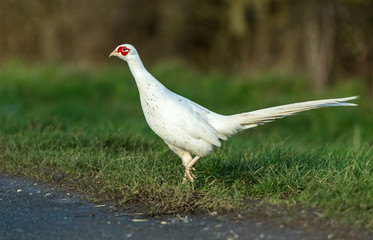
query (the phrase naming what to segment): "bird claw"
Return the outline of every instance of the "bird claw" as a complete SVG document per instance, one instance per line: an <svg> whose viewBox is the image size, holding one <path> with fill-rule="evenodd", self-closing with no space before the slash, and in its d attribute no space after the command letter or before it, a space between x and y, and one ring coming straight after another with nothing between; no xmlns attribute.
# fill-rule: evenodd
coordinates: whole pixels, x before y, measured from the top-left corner
<svg viewBox="0 0 373 240"><path fill-rule="evenodd" d="M186 167L185 169L185 173L183 181L183 183L186 183L188 179L192 182L194 182L194 180L196 177L191 171L191 170L195 170L195 168L194 167L190 168L191 167Z"/></svg>
<svg viewBox="0 0 373 240"><path fill-rule="evenodd" d="M191 171L189 172L191 177L194 179L197 177L192 173L194 172ZM190 170L194 170L196 169L192 169Z"/></svg>
<svg viewBox="0 0 373 240"><path fill-rule="evenodd" d="M192 182L194 182L194 179L197 177L190 171L192 170L196 170L193 166L198 160L201 157L197 156L194 159L185 166L185 173L183 181L183 183L187 183L185 182L189 179Z"/></svg>

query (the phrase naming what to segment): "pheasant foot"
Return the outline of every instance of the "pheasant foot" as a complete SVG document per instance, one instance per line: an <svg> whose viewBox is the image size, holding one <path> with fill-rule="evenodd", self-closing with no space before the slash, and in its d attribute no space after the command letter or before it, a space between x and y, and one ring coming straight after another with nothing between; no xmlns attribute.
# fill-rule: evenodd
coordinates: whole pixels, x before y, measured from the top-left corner
<svg viewBox="0 0 373 240"><path fill-rule="evenodd" d="M199 160L200 157L198 156L197 155L194 159L185 166L185 173L183 181L183 183L187 183L186 182L188 178L191 182L194 182L194 180L196 177L191 171L191 170L195 170L196 169L192 166Z"/></svg>

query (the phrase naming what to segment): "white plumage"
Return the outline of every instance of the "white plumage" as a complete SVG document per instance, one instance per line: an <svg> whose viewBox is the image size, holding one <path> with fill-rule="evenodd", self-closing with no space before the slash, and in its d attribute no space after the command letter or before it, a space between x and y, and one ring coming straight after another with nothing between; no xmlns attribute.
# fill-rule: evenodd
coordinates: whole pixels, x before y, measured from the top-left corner
<svg viewBox="0 0 373 240"><path fill-rule="evenodd" d="M172 92L165 87L146 70L135 48L132 45L124 44L117 47L109 56L116 56L127 62L131 72L135 79L140 95L141 105L147 122L150 127L182 160L185 170L184 182L188 179L193 182L194 176L191 172L194 163L201 157L206 156L212 152L214 148L222 146L220 140L226 140L231 136L242 130L250 128L287 116L300 112L322 107L335 106L356 106L356 104L344 102L358 98L356 96L352 97L311 101L290 104L249 112L226 116L211 111L186 98Z"/></svg>

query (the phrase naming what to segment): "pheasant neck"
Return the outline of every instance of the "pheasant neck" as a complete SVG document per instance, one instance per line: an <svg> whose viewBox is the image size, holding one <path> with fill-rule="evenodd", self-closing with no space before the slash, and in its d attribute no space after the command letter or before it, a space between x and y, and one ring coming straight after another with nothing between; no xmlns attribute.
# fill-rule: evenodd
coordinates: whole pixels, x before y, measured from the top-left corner
<svg viewBox="0 0 373 240"><path fill-rule="evenodd" d="M149 89L149 87L164 88L165 88L162 84L149 73L144 66L139 56L137 56L137 57L128 61L128 64L131 72L135 79L137 87L138 87L140 93L145 89Z"/></svg>

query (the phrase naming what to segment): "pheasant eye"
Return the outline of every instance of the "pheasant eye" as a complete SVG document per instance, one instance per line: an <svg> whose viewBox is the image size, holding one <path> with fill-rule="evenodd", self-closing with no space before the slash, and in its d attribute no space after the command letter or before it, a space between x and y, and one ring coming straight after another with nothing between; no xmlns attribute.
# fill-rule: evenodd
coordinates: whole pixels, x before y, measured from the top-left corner
<svg viewBox="0 0 373 240"><path fill-rule="evenodd" d="M125 47L121 47L118 49L118 53L120 53L124 56L126 56L128 54L129 50L129 49Z"/></svg>

